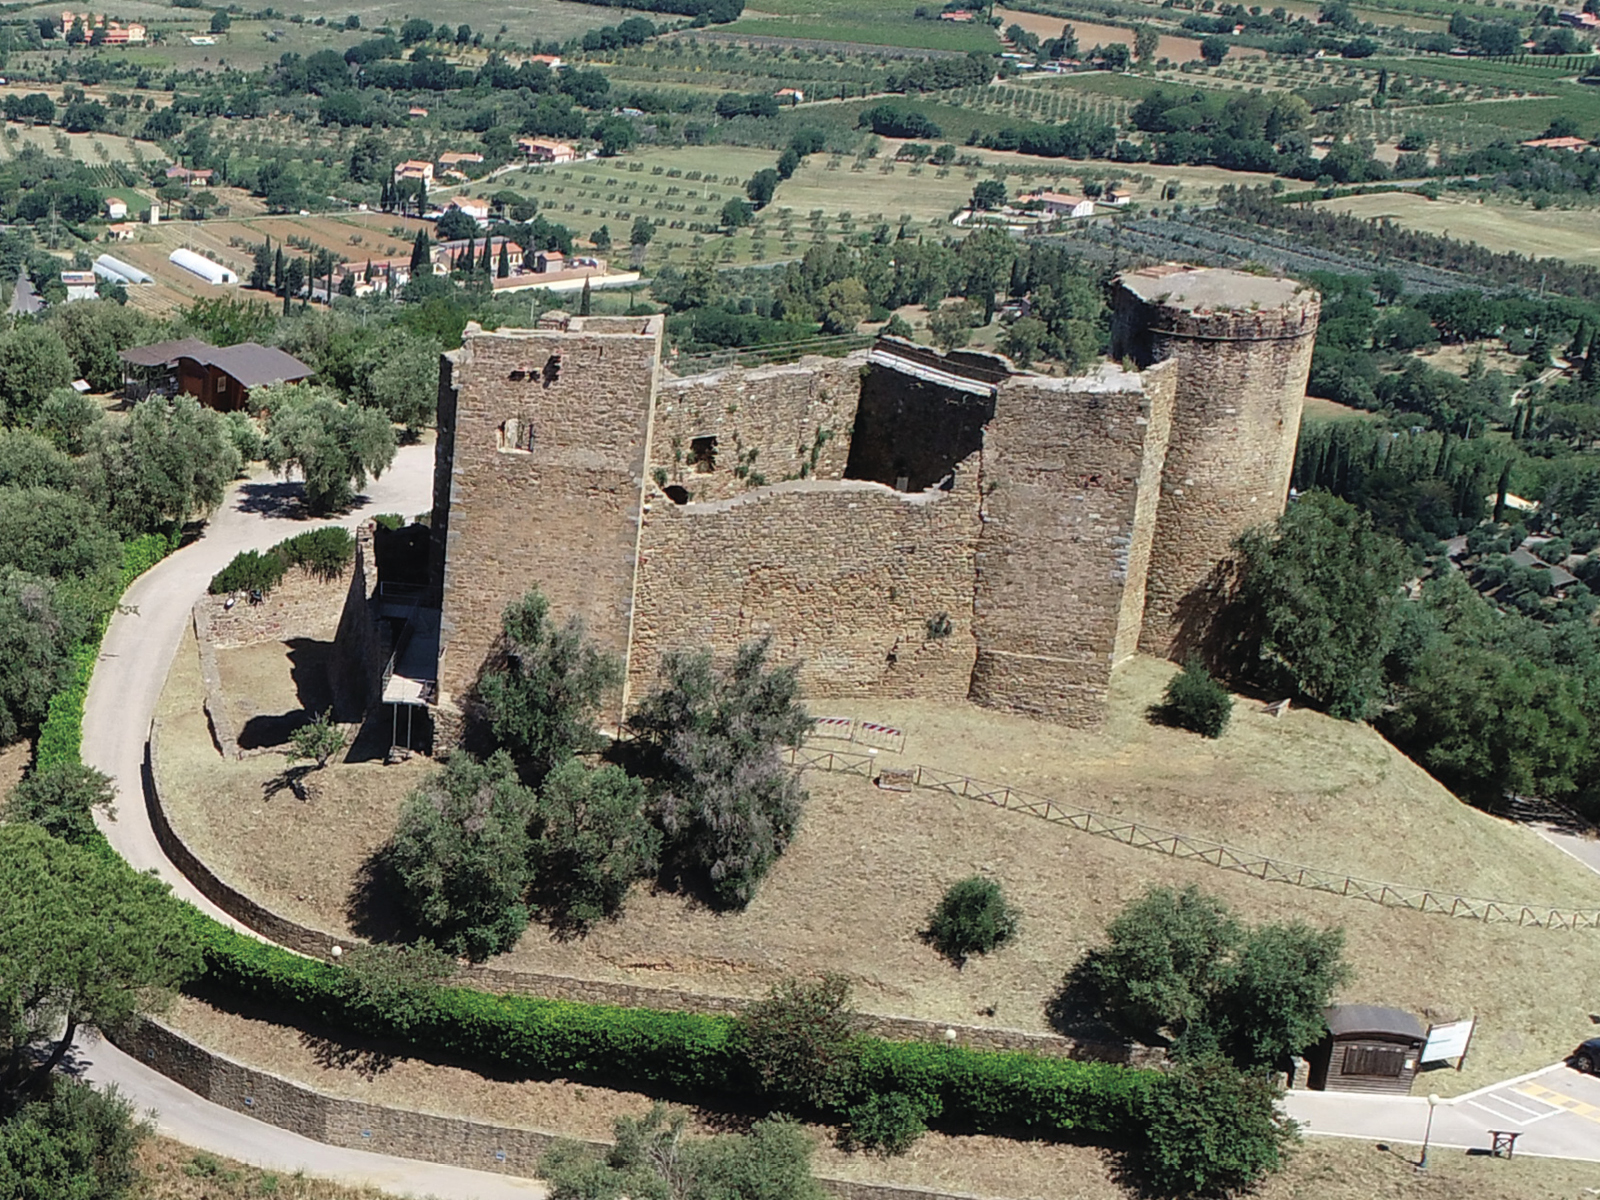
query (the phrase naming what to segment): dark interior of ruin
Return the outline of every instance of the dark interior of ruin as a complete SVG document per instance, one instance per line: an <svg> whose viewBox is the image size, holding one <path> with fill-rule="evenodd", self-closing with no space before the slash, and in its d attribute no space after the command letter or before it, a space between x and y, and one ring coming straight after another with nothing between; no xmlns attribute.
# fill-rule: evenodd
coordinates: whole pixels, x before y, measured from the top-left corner
<svg viewBox="0 0 1600 1200"><path fill-rule="evenodd" d="M879 482L903 491L922 491L948 482L958 464L982 447L985 424L995 416L995 399L991 392L980 394L911 377L896 370L873 366L864 373L859 404L844 477Z"/></svg>

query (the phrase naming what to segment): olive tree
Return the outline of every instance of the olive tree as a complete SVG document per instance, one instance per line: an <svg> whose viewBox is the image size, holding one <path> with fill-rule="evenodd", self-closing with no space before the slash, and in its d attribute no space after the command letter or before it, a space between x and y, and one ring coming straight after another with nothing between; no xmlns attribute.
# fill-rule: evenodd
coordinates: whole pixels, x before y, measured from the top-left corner
<svg viewBox="0 0 1600 1200"><path fill-rule="evenodd" d="M304 481L305 503L312 512L320 515L348 509L370 477L378 477L392 463L396 450L395 432L387 416L380 411L344 403L329 388L300 384L288 384L253 390L250 399L267 411L265 454L269 468L286 476L297 470Z"/></svg>

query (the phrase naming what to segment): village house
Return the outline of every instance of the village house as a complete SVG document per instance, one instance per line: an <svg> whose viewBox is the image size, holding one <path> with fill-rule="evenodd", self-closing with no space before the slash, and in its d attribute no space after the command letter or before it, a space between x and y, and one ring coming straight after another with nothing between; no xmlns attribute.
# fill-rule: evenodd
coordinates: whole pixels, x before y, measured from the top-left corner
<svg viewBox="0 0 1600 1200"><path fill-rule="evenodd" d="M212 169L194 169L186 168L180 165L175 165L167 168L164 174L167 179L188 184L192 186L210 186L214 173Z"/></svg>
<svg viewBox="0 0 1600 1200"><path fill-rule="evenodd" d="M1533 139L1521 142L1521 146L1532 148L1560 149L1575 152L1580 152L1589 148L1592 143L1580 137L1570 136Z"/></svg>
<svg viewBox="0 0 1600 1200"><path fill-rule="evenodd" d="M480 164L485 161L483 154L472 152L457 152L451 151L439 155L438 164L441 168L458 167L469 164Z"/></svg>
<svg viewBox="0 0 1600 1200"><path fill-rule="evenodd" d="M429 110L425 107L417 106L413 106L408 109L407 115L411 117L425 117L429 115Z"/></svg>
<svg viewBox="0 0 1600 1200"><path fill-rule="evenodd" d="M1108 189L1102 195L1100 199L1101 203L1117 207L1125 207L1131 203L1132 198L1130 193L1118 190Z"/></svg>
<svg viewBox="0 0 1600 1200"><path fill-rule="evenodd" d="M1074 219L1092 216L1095 210L1094 202L1085 197L1046 191L1028 194L1018 198L1018 205L1025 208L1036 204L1046 215Z"/></svg>
<svg viewBox="0 0 1600 1200"><path fill-rule="evenodd" d="M775 97L782 103L794 105L804 102L805 96L803 90L789 87L776 90Z"/></svg>
<svg viewBox="0 0 1600 1200"><path fill-rule="evenodd" d="M133 223L123 222L108 225L105 231L107 241L132 241L138 226Z"/></svg>
<svg viewBox="0 0 1600 1200"><path fill-rule="evenodd" d="M974 19L974 13L968 10L954 10L941 13L939 17L940 20L962 23L971 23Z"/></svg>
<svg viewBox="0 0 1600 1200"><path fill-rule="evenodd" d="M147 30L144 24L108 21L104 14L78 13L64 9L61 19L61 36L66 37L74 27L84 29L91 40L96 32L103 31L101 39L105 45L121 45L142 44L147 41Z"/></svg>
<svg viewBox="0 0 1600 1200"><path fill-rule="evenodd" d="M530 161L545 163L567 163L575 161L578 157L575 148L567 143L542 139L524 137L518 139L517 145Z"/></svg>
<svg viewBox="0 0 1600 1200"><path fill-rule="evenodd" d="M403 287L410 279L410 259L408 255L362 261L353 261L334 264L334 290L338 291L346 277L352 279L352 288L357 296L366 295L374 291L386 291Z"/></svg>
<svg viewBox="0 0 1600 1200"><path fill-rule="evenodd" d="M120 352L128 382L166 391L179 391L193 396L205 406L223 411L247 410L250 389L273 384L305 380L315 373L313 369L280 349L249 342L221 348L190 338L152 344Z"/></svg>
<svg viewBox="0 0 1600 1200"><path fill-rule="evenodd" d="M393 177L395 182L414 181L420 180L426 184L432 184L434 177L434 168L431 162L419 160L408 160L397 165L394 171Z"/></svg>
<svg viewBox="0 0 1600 1200"><path fill-rule="evenodd" d="M98 278L92 270L72 270L60 272L61 283L66 286L66 302L97 299L97 286Z"/></svg>
<svg viewBox="0 0 1600 1200"><path fill-rule="evenodd" d="M116 197L109 197L104 202L104 215L110 220L117 221L124 220L128 214L126 202Z"/></svg>
<svg viewBox="0 0 1600 1200"><path fill-rule="evenodd" d="M445 207L445 212L454 209L471 217L481 226L487 226L490 216L490 206L487 201L458 198L451 200Z"/></svg>

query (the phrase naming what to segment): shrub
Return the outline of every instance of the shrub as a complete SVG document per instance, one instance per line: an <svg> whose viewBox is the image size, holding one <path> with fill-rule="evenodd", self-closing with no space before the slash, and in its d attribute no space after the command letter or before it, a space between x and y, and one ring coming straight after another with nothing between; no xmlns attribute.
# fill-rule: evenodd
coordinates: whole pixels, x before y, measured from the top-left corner
<svg viewBox="0 0 1600 1200"><path fill-rule="evenodd" d="M704 874L714 903L727 908L747 905L762 878L792 840L805 797L794 771L782 761L781 750L798 745L812 724L799 699L798 666L767 668L768 640L744 644L729 669L715 670L709 652L674 652L665 656L662 686L645 699L629 722L641 743L657 785L655 807L679 870Z"/></svg>
<svg viewBox="0 0 1600 1200"><path fill-rule="evenodd" d="M232 561L212 578L208 590L213 595L242 592L267 594L280 582L287 569L287 564L283 557L271 551L263 552L249 550L238 553Z"/></svg>
<svg viewBox="0 0 1600 1200"><path fill-rule="evenodd" d="M621 661L587 639L581 619L573 615L559 628L549 617L549 603L536 586L503 610L501 638L483 668L476 689L476 700L496 747L505 750L540 777L573 754L597 748L600 742L596 724L603 696L622 682Z"/></svg>
<svg viewBox="0 0 1600 1200"><path fill-rule="evenodd" d="M1162 1195L1225 1195L1248 1190L1268 1173L1281 1168L1286 1147L1295 1139L1294 1123L1276 1110L1281 1091L1265 1072L1241 1072L1221 1057L1209 1056L1195 1062L1180 1063L1147 1091L1139 1110L1145 1140L1139 1168L1153 1190Z"/></svg>
<svg viewBox="0 0 1600 1200"><path fill-rule="evenodd" d="M260 592L263 596L271 592L281 581L291 566L299 566L321 579L330 580L338 577L354 561L355 539L349 531L339 526L330 525L294 536L281 542L264 552L242 551L221 571L214 576L207 590L214 595L236 592Z"/></svg>
<svg viewBox="0 0 1600 1200"><path fill-rule="evenodd" d="M986 954L1013 939L1017 931L1019 913L1008 904L998 883L980 876L973 876L953 884L930 915L926 936L940 954L961 966L971 954Z"/></svg>
<svg viewBox="0 0 1600 1200"><path fill-rule="evenodd" d="M286 755L287 760L291 765L303 761L313 763L316 770L325 768L329 760L346 746L346 733L333 721L331 708L293 731L289 737L289 749Z"/></svg>
<svg viewBox="0 0 1600 1200"><path fill-rule="evenodd" d="M536 810L533 792L518 782L511 759L500 751L482 764L460 751L407 799L387 856L398 880L400 902L419 928L449 952L478 961L511 948L526 927L530 915L525 900L531 882L529 826Z"/></svg>
<svg viewBox="0 0 1600 1200"><path fill-rule="evenodd" d="M16 785L8 796L3 815L7 820L26 821L39 825L51 834L78 845L89 845L97 835L93 813L98 807L111 815L115 792L110 779L103 773L76 761L58 760L33 770Z"/></svg>
<svg viewBox="0 0 1600 1200"><path fill-rule="evenodd" d="M904 1154L927 1130L926 1119L938 1113L926 1113L922 1104L912 1097L900 1092L874 1095L848 1109L848 1140L851 1146L880 1152L885 1155Z"/></svg>
<svg viewBox="0 0 1600 1200"><path fill-rule="evenodd" d="M541 897L557 922L582 928L620 912L631 884L655 872L662 836L645 814L645 785L611 764L591 769L576 759L570 759L545 777L538 799L538 835L534 850Z"/></svg>
<svg viewBox="0 0 1600 1200"><path fill-rule="evenodd" d="M790 979L774 987L768 997L747 1007L739 1019L739 1043L763 1090L771 1096L821 1110L836 1109L846 1095L860 1050L857 1037L859 1019L850 1006L850 985L843 976L830 974L813 983Z"/></svg>
<svg viewBox="0 0 1600 1200"><path fill-rule="evenodd" d="M1233 700L1228 690L1213 678L1197 658L1191 658L1180 672L1169 681L1157 715L1165 723L1215 739L1224 732L1231 716Z"/></svg>

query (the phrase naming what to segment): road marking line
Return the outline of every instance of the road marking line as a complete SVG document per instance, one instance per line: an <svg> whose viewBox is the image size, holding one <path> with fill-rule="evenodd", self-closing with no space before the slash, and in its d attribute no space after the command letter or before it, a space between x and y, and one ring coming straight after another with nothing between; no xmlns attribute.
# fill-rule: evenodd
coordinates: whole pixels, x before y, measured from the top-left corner
<svg viewBox="0 0 1600 1200"><path fill-rule="evenodd" d="M1600 1124L1600 1107L1553 1090L1540 1084L1529 1083L1517 1089L1519 1093L1538 1102L1548 1104L1558 1109L1591 1121Z"/></svg>
<svg viewBox="0 0 1600 1200"><path fill-rule="evenodd" d="M1521 1126L1529 1124L1529 1120L1521 1119L1494 1108L1475 1100L1467 1101L1467 1103L1487 1113L1497 1121L1507 1122ZM1526 1112L1531 1110L1522 1109Z"/></svg>

